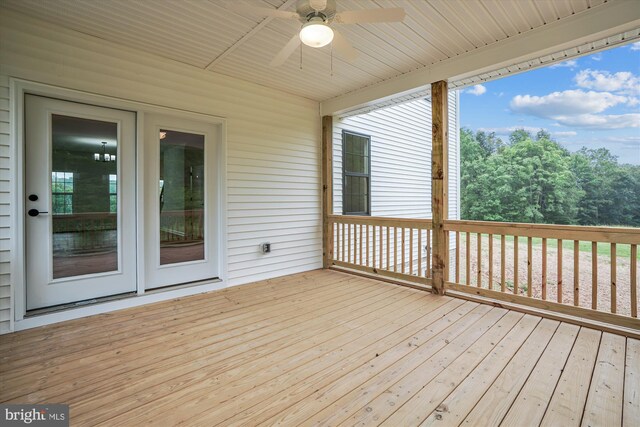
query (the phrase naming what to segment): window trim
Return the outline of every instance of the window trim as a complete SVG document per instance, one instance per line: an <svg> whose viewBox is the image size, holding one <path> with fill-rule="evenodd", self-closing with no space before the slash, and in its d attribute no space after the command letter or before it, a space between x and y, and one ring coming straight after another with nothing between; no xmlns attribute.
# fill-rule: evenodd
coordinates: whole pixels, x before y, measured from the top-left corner
<svg viewBox="0 0 640 427"><path fill-rule="evenodd" d="M52 215L73 215L73 203L75 186L74 177L74 172L60 171L52 171L51 190L51 209ZM58 183L58 175L54 180L53 173L58 174L60 173L65 174L70 174L72 189L70 192L64 191L53 191L54 186ZM56 196L63 196L63 212L54 212L54 205L53 200ZM63 177L63 190L66 190L65 186L67 177ZM71 200L70 204L66 204L66 196L70 196ZM68 206L70 207L69 212L66 212L66 208Z"/></svg>
<svg viewBox="0 0 640 427"><path fill-rule="evenodd" d="M356 132L343 129L342 132L342 138L341 142L342 148L342 215L371 216L371 160L372 156L371 147L371 136ZM347 135L357 136L359 137L366 138L368 142L368 174L356 173L346 173L346 151L345 136ZM345 207L346 183L346 178L347 176L364 177L368 178L368 185L367 210L363 212L346 212Z"/></svg>

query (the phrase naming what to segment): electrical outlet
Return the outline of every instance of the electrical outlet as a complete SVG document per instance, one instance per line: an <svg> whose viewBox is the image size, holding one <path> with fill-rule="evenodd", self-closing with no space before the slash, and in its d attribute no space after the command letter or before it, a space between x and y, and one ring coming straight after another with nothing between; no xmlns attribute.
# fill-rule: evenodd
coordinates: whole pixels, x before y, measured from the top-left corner
<svg viewBox="0 0 640 427"><path fill-rule="evenodd" d="M262 253L270 253L271 251L271 244L268 242L261 244L261 249Z"/></svg>

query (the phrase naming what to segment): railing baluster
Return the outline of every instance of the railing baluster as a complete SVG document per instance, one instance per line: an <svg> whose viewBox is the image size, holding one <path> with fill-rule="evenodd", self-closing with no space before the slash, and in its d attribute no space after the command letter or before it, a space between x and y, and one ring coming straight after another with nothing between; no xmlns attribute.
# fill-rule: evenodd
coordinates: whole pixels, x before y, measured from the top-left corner
<svg viewBox="0 0 640 427"><path fill-rule="evenodd" d="M637 245L633 244L631 245L630 264L630 287L631 309L631 316L637 318L638 316L637 288Z"/></svg>
<svg viewBox="0 0 640 427"><path fill-rule="evenodd" d="M369 228L368 224L366 225L365 225L366 245L366 266L368 267L370 266L369 261L370 242L369 233Z"/></svg>
<svg viewBox="0 0 640 427"><path fill-rule="evenodd" d="M456 240L455 267L455 282L459 284L460 282L460 232L456 230Z"/></svg>
<svg viewBox="0 0 640 427"><path fill-rule="evenodd" d="M336 238L335 245L334 245L336 249L333 253L333 257L339 261L340 259L340 224L336 222L332 225L335 227L336 231Z"/></svg>
<svg viewBox="0 0 640 427"><path fill-rule="evenodd" d="M342 239L340 242L340 243L342 246L342 251L341 249L340 254L341 256L340 261L344 262L345 257L344 248L344 242L346 239L346 237L344 233L344 222L340 225L342 225Z"/></svg>
<svg viewBox="0 0 640 427"><path fill-rule="evenodd" d="M574 306L579 306L579 241L574 240Z"/></svg>
<svg viewBox="0 0 640 427"><path fill-rule="evenodd" d="M422 276L422 249L423 251L422 244L422 229L418 229L418 244L417 242L418 248L418 267L417 276Z"/></svg>
<svg viewBox="0 0 640 427"><path fill-rule="evenodd" d="M351 247L351 223L347 224L348 231L347 238L347 245L348 249L347 258L347 262L351 263L351 256L352 252Z"/></svg>
<svg viewBox="0 0 640 427"><path fill-rule="evenodd" d="M482 273L482 260L481 262L482 254L482 242L481 233L477 233L477 287L481 287L482 285L482 281L481 277Z"/></svg>
<svg viewBox="0 0 640 427"><path fill-rule="evenodd" d="M372 225L372 236L373 240L372 249L372 260L373 268L376 269L376 225Z"/></svg>
<svg viewBox="0 0 640 427"><path fill-rule="evenodd" d="M380 240L379 247L379 266L382 270L384 268L383 265L383 252L384 248L383 243L383 227L384 226L380 225L379 230L379 236Z"/></svg>
<svg viewBox="0 0 640 427"><path fill-rule="evenodd" d="M547 239L543 237L542 242L542 280L541 289L542 299L545 300L547 299Z"/></svg>
<svg viewBox="0 0 640 427"><path fill-rule="evenodd" d="M488 238L488 245L489 249L488 256L488 289L493 290L493 235L489 233Z"/></svg>
<svg viewBox="0 0 640 427"><path fill-rule="evenodd" d="M501 235L501 292L506 292L506 246L505 241L506 243L506 237L505 235Z"/></svg>
<svg viewBox="0 0 640 427"><path fill-rule="evenodd" d="M466 270L465 281L467 286L471 286L470 271L470 251L471 245L470 238L470 234L468 231L466 234Z"/></svg>
<svg viewBox="0 0 640 427"><path fill-rule="evenodd" d="M562 239L558 239L557 242L557 302L562 304L563 300L563 269L562 265L563 257L563 243Z"/></svg>
<svg viewBox="0 0 640 427"><path fill-rule="evenodd" d="M617 292L616 288L617 274L617 252L615 243L611 243L611 304L611 313L616 313L617 307Z"/></svg>
<svg viewBox="0 0 640 427"><path fill-rule="evenodd" d="M431 267L432 263L431 254L431 230L427 229L426 237L427 239L427 244L426 265L426 275L427 277L431 277Z"/></svg>
<svg viewBox="0 0 640 427"><path fill-rule="evenodd" d="M518 262L518 249L519 251L518 242L518 236L514 236L514 272L513 293L517 295L519 292L518 285L519 281Z"/></svg>
<svg viewBox="0 0 640 427"><path fill-rule="evenodd" d="M528 236L527 247L527 296L532 298L532 242L532 238Z"/></svg>
<svg viewBox="0 0 640 427"><path fill-rule="evenodd" d="M409 274L413 276L413 229L409 227Z"/></svg>
<svg viewBox="0 0 640 427"><path fill-rule="evenodd" d="M404 227L400 229L402 234L401 239L401 246L402 250L401 255L401 272L405 274L405 229Z"/></svg>
<svg viewBox="0 0 640 427"><path fill-rule="evenodd" d="M394 244L394 262L393 271L396 272L397 272L397 265L398 261L397 246L398 241L397 230L398 230L397 227L394 227L394 240L393 238Z"/></svg>
<svg viewBox="0 0 640 427"><path fill-rule="evenodd" d="M390 268L390 228L388 225L386 228L386 269L389 270Z"/></svg>
<svg viewBox="0 0 640 427"><path fill-rule="evenodd" d="M445 231L444 235L445 239L444 240L445 252L447 259L446 263L446 267L444 270L444 282L449 281L450 265L450 258L449 253L450 255L449 249L450 243L449 236L450 238L449 231Z"/></svg>
<svg viewBox="0 0 640 427"><path fill-rule="evenodd" d="M360 224L359 229L359 265L363 265L363 226L364 225Z"/></svg>
<svg viewBox="0 0 640 427"><path fill-rule="evenodd" d="M597 246L597 242L592 242L592 309L596 310L598 305L598 265Z"/></svg>

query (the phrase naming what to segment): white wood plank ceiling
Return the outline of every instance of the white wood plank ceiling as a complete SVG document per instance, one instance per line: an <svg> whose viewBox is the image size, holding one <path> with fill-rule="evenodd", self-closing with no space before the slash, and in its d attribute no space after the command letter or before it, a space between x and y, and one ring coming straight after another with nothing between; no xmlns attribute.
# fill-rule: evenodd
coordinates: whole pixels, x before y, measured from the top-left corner
<svg viewBox="0 0 640 427"><path fill-rule="evenodd" d="M290 38L300 30L299 22L279 19L266 20L258 15L242 15L228 9L228 0L185 0L181 1L153 0L134 1L128 0L0 0L1 6L83 33L166 58L278 89L318 101L323 101L373 85L507 39L534 29L602 6L606 0L337 0L338 11L373 8L404 7L407 14L403 22L390 24L336 25L358 52L358 58L351 64L334 55L331 74L331 47L313 49L305 46L302 51L302 70L300 66L300 52L296 51L283 66L269 67L269 62ZM235 0L257 6L295 10L295 0Z"/></svg>

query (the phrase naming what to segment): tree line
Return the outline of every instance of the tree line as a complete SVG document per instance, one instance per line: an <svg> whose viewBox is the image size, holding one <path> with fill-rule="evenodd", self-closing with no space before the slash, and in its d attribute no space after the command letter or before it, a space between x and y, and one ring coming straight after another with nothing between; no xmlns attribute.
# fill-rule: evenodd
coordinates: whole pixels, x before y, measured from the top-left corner
<svg viewBox="0 0 640 427"><path fill-rule="evenodd" d="M640 166L618 163L617 157L604 148L591 149L583 148L579 152L571 153L552 138L548 132L541 130L535 136L523 129L516 130L509 135L508 141L503 141L494 134L462 128L461 133L461 209L462 219L513 222L588 225L609 225L640 226Z"/></svg>

